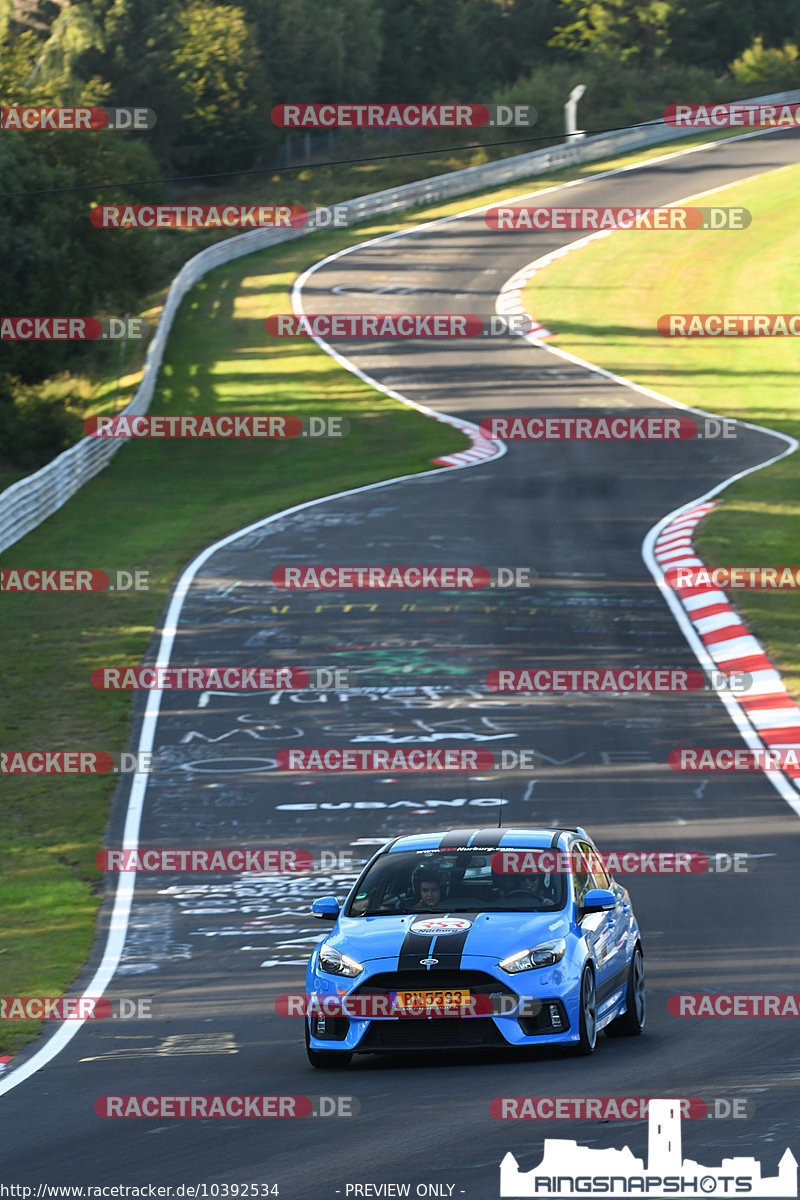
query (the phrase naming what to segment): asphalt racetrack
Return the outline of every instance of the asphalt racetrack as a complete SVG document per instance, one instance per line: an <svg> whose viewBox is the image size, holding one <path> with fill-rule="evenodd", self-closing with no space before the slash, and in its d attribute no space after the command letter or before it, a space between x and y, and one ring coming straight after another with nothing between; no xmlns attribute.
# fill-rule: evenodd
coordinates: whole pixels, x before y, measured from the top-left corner
<svg viewBox="0 0 800 1200"><path fill-rule="evenodd" d="M696 667L696 660L642 559L642 543L654 523L723 480L784 451L780 438L741 427L728 441L508 442L506 454L465 469L445 469L341 496L259 524L216 549L197 570L181 608L171 657L174 665L324 665L350 668L357 686L349 691L306 694L164 692L153 733L159 768L146 787L140 833L141 846L301 846L363 861L383 839L419 829L508 825L584 825L603 850L621 847L747 854L748 872L627 878L644 936L649 1015L643 1038L600 1041L587 1060L552 1052L355 1059L348 1071L313 1071L305 1060L301 1020L277 1015L277 996L304 990L304 961L325 930L307 914L311 898L333 891L343 897L352 876L345 863L313 876L139 875L122 956L106 995L151 999L152 1020L86 1022L55 1056L15 1087L13 1079L47 1047L46 1038L25 1049L0 1082L1 1182L67 1184L270 1183L284 1200L333 1200L358 1183L440 1184L442 1194L485 1200L498 1194L499 1161L511 1149L524 1170L540 1162L543 1137L571 1138L593 1148L626 1146L646 1158L647 1122L501 1121L490 1115L490 1100L502 1096L677 1096L750 1100L751 1117L682 1123L684 1152L702 1164L752 1154L771 1175L787 1144L797 1149L800 1049L791 1019L676 1019L666 1009L672 992L796 992L800 957L796 896L800 867L798 818L761 772L681 774L666 765L671 747L741 745L729 715L713 692L688 696L494 695L484 685L487 672L498 667ZM452 342L386 340L334 345L360 370L419 404L478 423L486 415L674 415L674 410L518 338ZM498 289L520 266L582 236L571 233L495 233L478 213L365 245L315 270L301 290L304 312L493 312ZM800 135L790 131L726 142L548 195L545 204L661 205L797 161ZM541 768L475 774L292 774L275 770L276 751L287 747L412 745L536 749ZM283 592L269 583L276 566L311 564L470 564L532 567L534 587L492 591ZM358 1116L260 1120L103 1120L93 1110L100 1095L262 1094L355 1096ZM127 782L116 796L106 844L120 844L129 797ZM101 959L112 914L108 899L86 985Z"/></svg>

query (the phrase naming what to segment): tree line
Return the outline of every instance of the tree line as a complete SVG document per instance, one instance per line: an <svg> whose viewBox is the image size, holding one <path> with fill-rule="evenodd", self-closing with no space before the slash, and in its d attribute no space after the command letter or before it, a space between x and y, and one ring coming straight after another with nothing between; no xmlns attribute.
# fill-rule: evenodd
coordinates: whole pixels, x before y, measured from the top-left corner
<svg viewBox="0 0 800 1200"><path fill-rule="evenodd" d="M701 102L800 87L800 0L336 0L240 0L228 5L202 0L0 0L0 103L4 106L86 105L151 108L158 116L148 133L0 133L0 315L88 315L136 311L143 295L169 278L190 242L168 243L144 230L102 237L86 218L89 203L151 202L174 198L180 185L152 183L145 192L123 183L270 168L288 136L269 121L272 106L283 102L531 102L539 110L538 137L560 138L565 98L576 81L587 85L580 120L596 130L651 119L674 100ZM93 351L79 344L5 343L0 371L0 457L27 470L47 460L80 435L79 406L64 388L45 402L40 384L61 373L80 370ZM389 152L414 144L436 146L430 131L420 143L388 132L380 144ZM124 185L94 193L93 185L118 182ZM225 198L236 193L227 179Z"/></svg>

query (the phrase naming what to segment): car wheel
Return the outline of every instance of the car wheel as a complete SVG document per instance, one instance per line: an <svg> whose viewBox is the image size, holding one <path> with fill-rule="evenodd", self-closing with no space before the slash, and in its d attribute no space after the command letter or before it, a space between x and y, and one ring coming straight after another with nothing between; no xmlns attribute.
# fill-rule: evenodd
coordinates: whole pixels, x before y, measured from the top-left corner
<svg viewBox="0 0 800 1200"><path fill-rule="evenodd" d="M641 948L637 942L631 962L626 993L626 1003L627 1011L608 1025L605 1031L608 1037L625 1036L638 1036L643 1031L646 1020L646 1004L643 959Z"/></svg>
<svg viewBox="0 0 800 1200"><path fill-rule="evenodd" d="M596 1006L596 992L594 974L588 963L581 978L580 996L579 1031L579 1041L575 1047L576 1054L583 1056L592 1054L595 1050L597 1039Z"/></svg>
<svg viewBox="0 0 800 1200"><path fill-rule="evenodd" d="M308 1021L304 1021L306 1051L309 1063L317 1069L336 1068L343 1068L349 1065L353 1057L352 1052L342 1051L318 1051L311 1048Z"/></svg>

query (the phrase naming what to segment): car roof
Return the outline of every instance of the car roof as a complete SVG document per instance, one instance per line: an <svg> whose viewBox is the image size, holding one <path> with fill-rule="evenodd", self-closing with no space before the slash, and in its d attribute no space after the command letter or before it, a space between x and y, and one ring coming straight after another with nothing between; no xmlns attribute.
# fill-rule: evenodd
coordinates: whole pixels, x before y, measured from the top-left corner
<svg viewBox="0 0 800 1200"><path fill-rule="evenodd" d="M581 827L540 828L511 827L507 828L473 828L434 831L397 837L383 848L383 852L392 852L440 849L445 850L520 848L547 849L557 847L563 839L579 837L592 841Z"/></svg>

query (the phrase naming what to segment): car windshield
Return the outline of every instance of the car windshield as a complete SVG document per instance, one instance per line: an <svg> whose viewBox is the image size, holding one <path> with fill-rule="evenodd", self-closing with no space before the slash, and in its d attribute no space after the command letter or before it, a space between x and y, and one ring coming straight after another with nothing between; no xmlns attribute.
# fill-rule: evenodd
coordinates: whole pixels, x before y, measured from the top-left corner
<svg viewBox="0 0 800 1200"><path fill-rule="evenodd" d="M363 917L392 914L476 912L541 912L563 909L567 898L566 874L559 872L537 872L506 869L516 856L521 865L527 852L492 848L471 847L463 850L430 850L389 852L380 856L361 881L345 912L346 917Z"/></svg>

